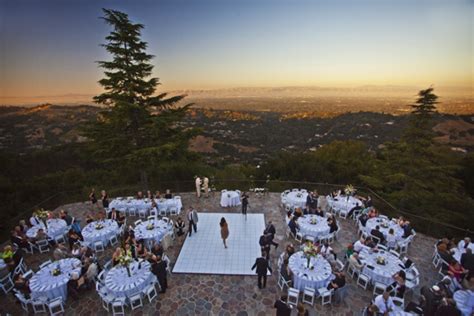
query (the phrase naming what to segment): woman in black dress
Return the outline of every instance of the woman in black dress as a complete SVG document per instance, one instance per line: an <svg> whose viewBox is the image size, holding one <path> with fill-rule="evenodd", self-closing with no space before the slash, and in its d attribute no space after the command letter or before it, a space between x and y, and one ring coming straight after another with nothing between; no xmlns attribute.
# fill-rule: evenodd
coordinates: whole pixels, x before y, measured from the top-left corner
<svg viewBox="0 0 474 316"><path fill-rule="evenodd" d="M109 207L109 201L107 192L104 190L102 190L101 195L101 199L103 208L106 209Z"/></svg>
<svg viewBox="0 0 474 316"><path fill-rule="evenodd" d="M96 205L97 201L97 199L95 194L95 190L93 187L92 190L90 194L89 195L89 199L92 205L93 208Z"/></svg>

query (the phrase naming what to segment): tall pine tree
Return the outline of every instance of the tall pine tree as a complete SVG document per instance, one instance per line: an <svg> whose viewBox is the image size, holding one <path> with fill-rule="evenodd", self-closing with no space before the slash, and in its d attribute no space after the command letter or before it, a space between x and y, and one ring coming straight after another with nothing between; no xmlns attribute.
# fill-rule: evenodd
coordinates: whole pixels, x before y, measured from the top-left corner
<svg viewBox="0 0 474 316"><path fill-rule="evenodd" d="M106 43L102 45L113 58L109 61L98 61L99 66L104 69L104 78L98 82L104 88L104 92L94 98L95 102L104 106L104 110L98 115L97 120L86 125L83 131L88 140L87 144L94 158L105 164L113 166L129 166L140 170L142 181L146 181L145 169L155 167L166 162L190 158L187 148L189 139L195 134L195 130L181 128L179 122L193 104L177 105L186 96L182 95L168 97L167 93L155 94L160 79L151 76L153 68L151 61L154 56L146 53L147 43L141 39L142 24L132 23L127 14L115 10L103 9L104 15L102 19L113 28L106 38Z"/></svg>

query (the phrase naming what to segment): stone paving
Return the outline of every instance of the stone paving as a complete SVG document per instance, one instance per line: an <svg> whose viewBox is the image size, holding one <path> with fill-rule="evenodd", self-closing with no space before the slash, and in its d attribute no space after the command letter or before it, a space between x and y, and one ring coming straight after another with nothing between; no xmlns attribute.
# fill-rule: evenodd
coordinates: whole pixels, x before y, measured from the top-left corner
<svg viewBox="0 0 474 316"><path fill-rule="evenodd" d="M267 289L258 290L256 276L189 275L179 274L172 274L168 279L169 288L165 294L161 294L152 304L145 300L143 308L133 311L127 310L127 314L140 315L261 315L275 315L274 302L282 294L277 284L276 272L267 280ZM288 242L296 243L287 239L285 233L284 211L280 206L280 193L269 193L262 197L257 197L251 194L249 212L264 213L266 221L272 220L277 230L276 240L281 246L275 251L273 247L271 253L272 266L276 266L278 257ZM421 286L430 285L440 280L431 264L431 256L435 242L433 238L418 234L408 252L408 256L418 267L421 275L420 286L406 297L406 301L417 296ZM348 276L348 294L342 303L322 307L319 299L313 307L306 305L312 315L323 313L327 315L360 315L360 312L372 298L372 291L358 288ZM94 289L83 293L80 299L75 300L70 297L66 303L66 315L106 315L107 313L102 307L99 298ZM219 206L220 197L218 193L211 197L198 199L191 193L182 193L181 195L185 211L191 204L201 212L240 212L240 208L223 208ZM338 240L331 246L342 259L346 245L357 239L355 223L350 220L338 219L342 229ZM19 315L26 314L12 294L0 296L0 315ZM90 208L89 203L75 203L56 208L68 210L73 217L84 219ZM51 257L53 253L38 255L26 255L26 264L36 272L40 263ZM171 248L166 252L172 263L176 260L184 240L178 237ZM99 257L101 263L110 259L112 250L109 249Z"/></svg>

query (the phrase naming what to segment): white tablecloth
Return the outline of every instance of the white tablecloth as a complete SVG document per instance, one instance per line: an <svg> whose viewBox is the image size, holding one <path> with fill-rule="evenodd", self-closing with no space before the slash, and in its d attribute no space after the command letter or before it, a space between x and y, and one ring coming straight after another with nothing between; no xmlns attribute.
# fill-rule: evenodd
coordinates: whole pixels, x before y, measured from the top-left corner
<svg viewBox="0 0 474 316"><path fill-rule="evenodd" d="M371 231L378 225L379 225L381 231L385 237L386 238L391 227L394 231L394 235L396 236L397 242L401 241L404 233L403 229L396 223L392 221L377 217L376 218L372 218L368 220L365 227L366 233L370 235ZM384 227L383 224L387 224L387 227Z"/></svg>
<svg viewBox="0 0 474 316"><path fill-rule="evenodd" d="M42 228L49 237L53 239L57 236L62 235L66 232L67 228L67 222L61 219L50 219L48 220L47 221L47 228L44 227L44 224L36 225L27 230L26 234L28 238L35 238L38 230Z"/></svg>
<svg viewBox="0 0 474 316"><path fill-rule="evenodd" d="M314 267L312 270L307 268L307 260L302 251L298 251L289 258L288 268L293 272L293 287L303 291L305 287L310 287L316 289L326 287L334 277L329 262L321 256L311 258L310 265Z"/></svg>
<svg viewBox="0 0 474 316"><path fill-rule="evenodd" d="M98 241L101 241L106 245L111 237L117 235L119 232L119 226L115 220L105 219L107 220L99 221L104 227L100 229L96 229L96 226L99 222L95 221L88 224L84 227L82 231L82 235L84 239L84 242L88 243L91 245Z"/></svg>
<svg viewBox="0 0 474 316"><path fill-rule="evenodd" d="M289 205L296 208L296 207L305 208L306 206L306 202L308 194L307 192L296 191L292 191L288 193L284 196L286 200L285 204Z"/></svg>
<svg viewBox="0 0 474 316"><path fill-rule="evenodd" d="M150 199L139 199L117 198L112 200L109 206L110 209L113 208L127 212L129 209L134 208L138 211L143 210L147 211L151 209L152 203ZM179 213L182 207L182 203L181 199L171 198L173 199L155 199L155 203L156 203L159 210L167 210L172 207L176 207Z"/></svg>
<svg viewBox="0 0 474 316"><path fill-rule="evenodd" d="M349 197L341 195L335 198L330 198L332 197L328 196L327 199L329 206L338 212L342 212L342 213L346 214L353 208L358 204L358 205L363 206L363 202L358 199L354 197L350 196Z"/></svg>
<svg viewBox="0 0 474 316"><path fill-rule="evenodd" d="M64 259L54 262L43 268L33 275L29 283L29 287L31 291L31 298L46 297L49 299L53 299L61 296L64 302L67 297L67 283L69 280L72 272L81 273L81 261L75 258L67 258L69 259ZM58 264L61 272L58 276L53 276L52 271L57 268Z"/></svg>
<svg viewBox="0 0 474 316"><path fill-rule="evenodd" d="M298 218L297 222L300 228L300 232L305 236L307 235L312 236L318 238L329 234L330 228L327 223L327 219L316 215L305 215ZM314 218L317 222L316 224L312 224L311 221Z"/></svg>
<svg viewBox="0 0 474 316"><path fill-rule="evenodd" d="M382 251L370 253L370 251L365 250L360 253L359 258L365 265L363 269L363 273L370 277L373 282L378 282L383 284L388 285L394 282L393 275L403 269L402 266L404 266L403 262L396 256L386 251ZM382 257L385 258L385 265L381 265L376 262L378 257ZM375 269L371 269L366 266L371 266Z"/></svg>
<svg viewBox="0 0 474 316"><path fill-rule="evenodd" d="M134 261L130 265L131 276L129 277L125 268L119 265L111 269L105 276L105 285L106 291L116 297L129 297L138 292L141 292L147 286L155 280L155 277L151 271L151 264L147 261L142 261L141 265L141 269L139 269L139 263Z"/></svg>
<svg viewBox="0 0 474 316"><path fill-rule="evenodd" d="M220 204L222 207L230 207L237 206L241 204L240 200L240 196L239 192L235 191L226 191L221 193L221 197Z"/></svg>
<svg viewBox="0 0 474 316"><path fill-rule="evenodd" d="M463 316L471 316L474 312L474 291L458 290L460 291L455 292L452 298L456 301L456 305L458 309L462 312Z"/></svg>
<svg viewBox="0 0 474 316"><path fill-rule="evenodd" d="M142 239L148 241L154 240L159 243L166 233L172 230L172 226L165 222L161 220L148 220L150 221L145 221L135 227L134 229L136 240ZM154 228L150 230L146 228L149 224L153 224Z"/></svg>

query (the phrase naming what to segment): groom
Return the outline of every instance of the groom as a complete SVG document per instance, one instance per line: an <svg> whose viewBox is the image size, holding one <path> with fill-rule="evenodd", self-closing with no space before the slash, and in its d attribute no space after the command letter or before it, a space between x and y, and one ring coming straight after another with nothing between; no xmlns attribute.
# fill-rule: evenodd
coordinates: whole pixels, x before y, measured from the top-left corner
<svg viewBox="0 0 474 316"><path fill-rule="evenodd" d="M192 235L192 231L194 228L194 232L197 233L197 229L198 215L195 209L194 210L192 206L190 206L188 212L187 217L189 225L188 227L189 235L190 236Z"/></svg>

